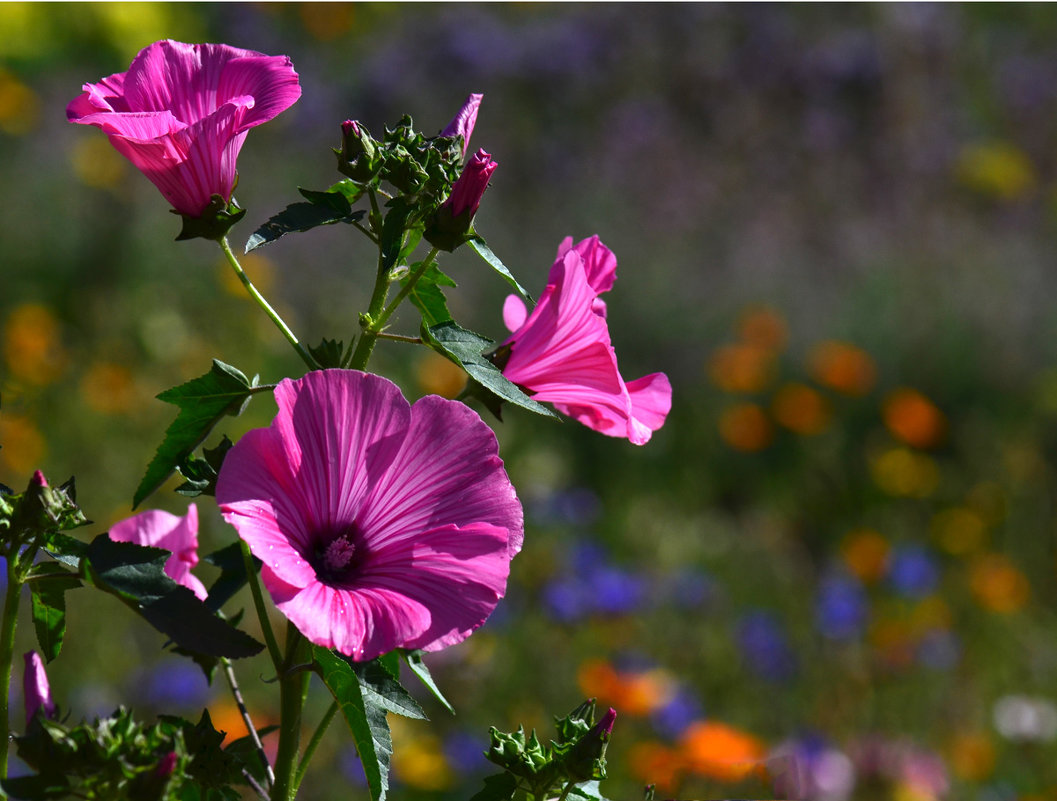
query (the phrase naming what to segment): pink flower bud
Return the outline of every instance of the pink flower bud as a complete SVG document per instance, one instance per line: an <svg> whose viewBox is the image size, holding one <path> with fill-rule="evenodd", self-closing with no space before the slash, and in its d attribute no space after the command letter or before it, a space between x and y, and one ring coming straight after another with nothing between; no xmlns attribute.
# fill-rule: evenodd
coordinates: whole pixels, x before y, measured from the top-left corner
<svg viewBox="0 0 1057 801"><path fill-rule="evenodd" d="M48 487L48 483L41 470L36 470L33 475L30 482L31 486L39 488L44 488Z"/></svg>
<svg viewBox="0 0 1057 801"><path fill-rule="evenodd" d="M24 654L23 693L26 716L26 724L28 728L37 711L42 708L45 717L50 718L54 716L56 708L51 696L49 684L42 659L36 651L31 651Z"/></svg>
<svg viewBox="0 0 1057 801"><path fill-rule="evenodd" d="M155 772L159 778L168 778L172 773L175 768L177 761L177 753L174 751L170 751L163 756L158 763Z"/></svg>
<svg viewBox="0 0 1057 801"><path fill-rule="evenodd" d="M453 186L451 194L445 204L454 219L466 214L471 218L475 215L491 176L498 165L487 152L480 148L468 162L459 178Z"/></svg>

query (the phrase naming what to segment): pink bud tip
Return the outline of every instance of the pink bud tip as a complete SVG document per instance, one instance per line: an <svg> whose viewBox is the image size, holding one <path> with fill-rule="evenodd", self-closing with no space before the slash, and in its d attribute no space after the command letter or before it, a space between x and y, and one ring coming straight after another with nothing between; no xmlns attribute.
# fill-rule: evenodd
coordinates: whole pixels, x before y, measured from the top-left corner
<svg viewBox="0 0 1057 801"><path fill-rule="evenodd" d="M31 485L35 487L44 488L48 486L47 480L41 471L37 469L34 473L31 480Z"/></svg>
<svg viewBox="0 0 1057 801"><path fill-rule="evenodd" d="M156 768L156 775L161 778L167 778L172 774L175 768L177 760L177 755L175 751L170 751L160 759Z"/></svg>
<svg viewBox="0 0 1057 801"><path fill-rule="evenodd" d="M351 135L358 137L360 133L358 123L353 120L347 120L341 124L343 132L346 136Z"/></svg>

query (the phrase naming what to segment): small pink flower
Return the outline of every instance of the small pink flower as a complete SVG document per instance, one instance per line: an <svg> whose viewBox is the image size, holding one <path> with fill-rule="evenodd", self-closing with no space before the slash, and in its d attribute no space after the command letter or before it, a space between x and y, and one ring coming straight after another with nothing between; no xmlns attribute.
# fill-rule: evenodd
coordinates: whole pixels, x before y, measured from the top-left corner
<svg viewBox="0 0 1057 801"><path fill-rule="evenodd" d="M491 176L498 165L487 152L480 148L467 163L458 179L453 186L451 194L441 208L447 207L452 217L457 218L465 213L469 221L476 213Z"/></svg>
<svg viewBox="0 0 1057 801"><path fill-rule="evenodd" d="M463 140L463 156L468 152L469 142L476 123L480 104L483 98L483 94L470 94L462 107L445 129L439 134L444 137L452 137L461 136Z"/></svg>
<svg viewBox="0 0 1057 801"><path fill-rule="evenodd" d="M68 105L67 116L71 122L93 125L107 133L113 146L154 183L177 212L192 217L200 216L215 193L229 201L236 181L236 158L250 128L268 121L292 105L301 95L298 76L287 56L271 56L218 44L187 44L166 40L149 45L136 56L128 70L82 86L85 91Z"/></svg>
<svg viewBox="0 0 1057 801"><path fill-rule="evenodd" d="M36 651L31 651L24 654L23 693L27 729L38 710L42 709L45 718L51 718L55 715L56 707L53 701L48 680L42 658Z"/></svg>
<svg viewBox="0 0 1057 801"><path fill-rule="evenodd" d="M329 369L282 381L274 392L279 411L270 428L250 431L228 452L217 483L216 498L223 514L262 563L261 577L277 606L310 641L360 660L370 660L395 648L437 650L461 641L486 620L505 591L510 561L523 540L522 510L499 457L495 435L472 410L459 403L428 395L410 406L392 381L357 371Z"/></svg>
<svg viewBox="0 0 1057 801"><path fill-rule="evenodd" d="M513 333L499 348L507 357L500 367L505 377L526 389L535 400L553 403L559 411L608 436L627 438L631 443L642 445L662 426L671 407L671 387L667 376L659 372L626 383L620 375L605 316L605 306L597 294L612 287L615 277L616 261L611 251L594 236L573 246L570 238L562 242L547 285L531 314L517 296L508 296L503 308L504 322Z"/></svg>
<svg viewBox="0 0 1057 801"><path fill-rule="evenodd" d="M193 591L200 600L206 600L207 590L200 580L191 573L191 569L198 563L197 549L198 517L196 504L190 503L187 515L182 517L160 510L150 510L121 521L110 528L109 535L111 540L164 549L172 552L164 567L165 573L177 583Z"/></svg>

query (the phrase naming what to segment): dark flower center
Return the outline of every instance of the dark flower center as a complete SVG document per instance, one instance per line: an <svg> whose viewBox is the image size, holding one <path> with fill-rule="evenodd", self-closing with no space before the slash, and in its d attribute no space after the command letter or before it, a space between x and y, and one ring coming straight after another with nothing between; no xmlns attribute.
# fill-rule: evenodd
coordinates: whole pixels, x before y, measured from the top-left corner
<svg viewBox="0 0 1057 801"><path fill-rule="evenodd" d="M363 548L358 548L354 542L354 531L347 530L335 536L321 536L318 540L309 561L322 583L334 585L345 583L355 575L357 567L362 560Z"/></svg>

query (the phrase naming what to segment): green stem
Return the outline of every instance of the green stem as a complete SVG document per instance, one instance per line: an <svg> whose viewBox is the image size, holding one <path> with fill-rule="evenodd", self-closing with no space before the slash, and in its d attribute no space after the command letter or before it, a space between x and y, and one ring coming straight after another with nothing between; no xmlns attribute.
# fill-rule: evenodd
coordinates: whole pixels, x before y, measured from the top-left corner
<svg viewBox="0 0 1057 801"><path fill-rule="evenodd" d="M569 780L563 789L557 801L565 801L569 793L575 784L572 780Z"/></svg>
<svg viewBox="0 0 1057 801"><path fill-rule="evenodd" d="M299 763L295 774L293 788L296 793L307 770L308 765L332 720L339 709L338 703L334 701L323 716L305 750Z"/></svg>
<svg viewBox="0 0 1057 801"><path fill-rule="evenodd" d="M226 235L217 241L227 260L246 289L284 336L309 368L313 370L319 369L319 366L311 355L301 344L289 327L256 288L247 276L230 247Z"/></svg>
<svg viewBox="0 0 1057 801"><path fill-rule="evenodd" d="M260 623L270 657L277 675L280 675L283 668L283 657L270 623L259 582L258 573L248 546L244 541L240 539L240 548L256 612Z"/></svg>
<svg viewBox="0 0 1057 801"><path fill-rule="evenodd" d="M271 801L292 801L296 792L295 769L299 751L303 708L311 673L300 668L309 657L307 641L293 624L289 623L287 629L287 647L283 670L280 674L280 721L279 742L275 766L275 782L272 789Z"/></svg>
<svg viewBox="0 0 1057 801"><path fill-rule="evenodd" d="M439 248L434 247L420 265L419 269L409 276L407 281L393 300L375 321L376 328L379 332L389 318L414 287L417 282L433 263L436 256L439 252Z"/></svg>
<svg viewBox="0 0 1057 801"><path fill-rule="evenodd" d="M350 369L364 370L371 356L377 337L377 330L374 326L374 320L384 310L390 281L389 269L385 265L380 245L375 283L368 309L362 319L366 321L349 363ZM372 192L371 196L372 204L376 206L376 198Z"/></svg>
<svg viewBox="0 0 1057 801"><path fill-rule="evenodd" d="M9 694L18 610L22 581L17 569L18 554L16 548L8 551L6 559L7 571L7 586L4 603L2 625L0 629L0 778L6 778L8 769L8 756L10 737L9 702Z"/></svg>

